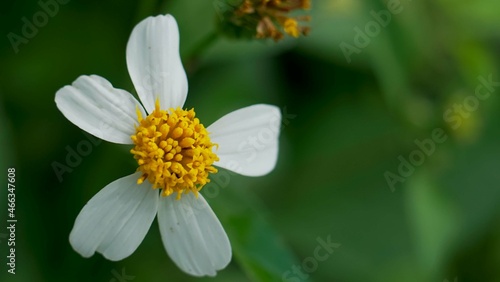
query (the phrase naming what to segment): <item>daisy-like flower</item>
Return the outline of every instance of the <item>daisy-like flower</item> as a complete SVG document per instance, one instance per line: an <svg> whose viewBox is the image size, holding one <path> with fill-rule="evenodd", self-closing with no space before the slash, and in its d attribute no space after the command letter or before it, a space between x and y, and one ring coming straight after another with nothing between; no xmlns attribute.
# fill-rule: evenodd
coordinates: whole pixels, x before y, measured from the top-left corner
<svg viewBox="0 0 500 282"><path fill-rule="evenodd" d="M196 276L214 276L218 270L225 268L231 259L231 247L227 236L221 224L199 191L209 180L208 175L218 172L216 166L247 176L260 176L268 173L274 168L277 158L281 113L275 106L261 104L251 106L229 113L205 128L196 115L194 109L183 109L188 87L187 80L179 55L179 35L176 20L168 14L144 19L133 30L127 45L126 56L128 70L142 104L126 91L115 88L104 78L94 75L78 77L73 83L60 89L55 96L56 105L66 118L82 129L109 142L133 145L132 153L138 164L137 172L114 181L107 185L85 205L76 220L70 235L70 242L73 248L84 257L90 257L96 252L113 261L124 259L135 251L144 238L157 214L163 244L168 254L177 266L187 273Z"/></svg>

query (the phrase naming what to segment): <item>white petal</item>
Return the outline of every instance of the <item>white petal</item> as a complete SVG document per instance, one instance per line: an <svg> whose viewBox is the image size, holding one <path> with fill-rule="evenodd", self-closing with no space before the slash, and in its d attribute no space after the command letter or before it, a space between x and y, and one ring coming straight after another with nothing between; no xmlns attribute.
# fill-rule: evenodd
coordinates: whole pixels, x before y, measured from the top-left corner
<svg viewBox="0 0 500 282"><path fill-rule="evenodd" d="M193 193L189 193L182 196L181 200L176 200L176 196L161 197L158 212L158 220L163 243L168 254L178 267L187 273L196 276L214 276L217 270L225 268L231 259L231 247L227 236L221 224L201 194L196 198Z"/></svg>
<svg viewBox="0 0 500 282"><path fill-rule="evenodd" d="M147 111L150 113L153 111L156 99L158 98L162 109L174 108L183 106L187 96L188 87L186 74L182 65L179 50L179 33L177 24L174 18L170 15L160 15L155 17L149 17L137 24L133 30L127 45L126 56L129 73L140 98Z"/></svg>
<svg viewBox="0 0 500 282"><path fill-rule="evenodd" d="M106 79L96 75L89 76L80 76L70 85L65 86L57 91L55 99L57 106L66 118L79 127L97 137L113 143L126 144L132 144L131 135L135 133L135 125L138 124L136 110L138 107L144 117L145 113L139 102L129 93L123 90L114 88Z"/></svg>
<svg viewBox="0 0 500 282"><path fill-rule="evenodd" d="M157 190L153 190L149 182L138 186L136 182L141 173L139 172L119 179L109 184L94 196L84 207L78 216L70 235L70 242L73 248L84 257L91 257L96 250L108 259L114 261L126 258L135 251L146 235L157 212L159 195Z"/></svg>
<svg viewBox="0 0 500 282"><path fill-rule="evenodd" d="M210 133L211 142L218 144L218 149L213 148L221 161L214 163L214 165L228 169L240 174L248 176L260 176L268 173L274 169L277 160L278 150L278 139L281 121L281 114L278 108L270 105L258 104L234 111L222 117L207 128Z"/></svg>

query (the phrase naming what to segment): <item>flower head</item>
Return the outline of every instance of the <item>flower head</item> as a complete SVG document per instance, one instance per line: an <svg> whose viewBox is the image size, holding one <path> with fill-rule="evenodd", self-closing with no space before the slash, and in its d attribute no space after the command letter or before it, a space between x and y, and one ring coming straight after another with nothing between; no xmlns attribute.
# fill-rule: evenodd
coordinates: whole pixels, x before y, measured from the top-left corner
<svg viewBox="0 0 500 282"><path fill-rule="evenodd" d="M87 203L78 216L70 235L70 242L73 248L84 257L90 257L97 251L110 260L120 260L132 254L143 240L156 215L165 249L177 266L187 273L197 276L213 276L231 261L231 247L227 236L221 224L199 191L210 181L209 175L217 172L217 166L248 176L259 176L270 172L275 166L278 150L278 138L281 121L280 111L276 107L262 104L250 106L227 114L208 127L204 126L193 109L183 109L187 94L187 79L179 55L179 37L177 23L170 14L144 19L134 29L127 45L126 56L128 70L142 104L126 91L115 88L105 79L96 75L78 77L73 83L60 89L56 94L55 101L62 114L80 128L102 139L115 143L133 145L131 151L138 165L137 172L109 183Z"/></svg>
<svg viewBox="0 0 500 282"><path fill-rule="evenodd" d="M287 34L296 38L300 35L306 35L310 32L310 27L304 27L299 25L299 21L309 21L309 16L296 16L296 17L289 15L296 10L309 10L311 5L310 0L241 0L239 4L233 5L227 5L227 7L222 15L223 21L222 27L225 32L234 36L243 36L247 33L240 29L250 30L251 36L261 39L265 39L270 38L276 41L280 40Z"/></svg>
<svg viewBox="0 0 500 282"><path fill-rule="evenodd" d="M131 152L134 156L139 166L138 170L142 172L142 176L138 180L139 185L146 179L153 184L153 188L161 188L163 196L169 196L175 192L177 193L177 198L180 199L182 194L192 192L197 195L199 190L209 181L208 174L217 172L216 168L211 165L220 158L211 150L215 145L210 140L209 133L195 116L194 108L188 111L180 109L161 110L158 101L154 111L144 119L138 110L138 119L140 124L136 129L136 134L131 137L135 145Z"/></svg>

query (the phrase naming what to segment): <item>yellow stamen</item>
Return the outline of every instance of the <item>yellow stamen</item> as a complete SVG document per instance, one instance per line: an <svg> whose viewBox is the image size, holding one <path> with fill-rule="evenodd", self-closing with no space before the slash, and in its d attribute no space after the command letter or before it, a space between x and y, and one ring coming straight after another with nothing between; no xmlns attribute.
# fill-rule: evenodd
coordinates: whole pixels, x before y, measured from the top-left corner
<svg viewBox="0 0 500 282"><path fill-rule="evenodd" d="M209 181L208 174L217 172L216 168L211 165L220 159L211 149L218 144L213 144L210 140L208 132L195 115L194 109L189 110L175 109L161 110L158 99L155 105L155 110L147 117L143 118L141 112L137 110L139 124L136 128L136 133L130 137L136 145L131 151L139 166L137 170L143 172L137 181L139 185L146 179L153 184L154 189L162 189L161 196L169 196L177 192L177 199L181 199L181 195L191 192L198 196L198 191Z"/></svg>
<svg viewBox="0 0 500 282"><path fill-rule="evenodd" d="M297 21L294 19L288 18L284 23L284 29L286 33L296 38L300 35L300 31L299 30Z"/></svg>

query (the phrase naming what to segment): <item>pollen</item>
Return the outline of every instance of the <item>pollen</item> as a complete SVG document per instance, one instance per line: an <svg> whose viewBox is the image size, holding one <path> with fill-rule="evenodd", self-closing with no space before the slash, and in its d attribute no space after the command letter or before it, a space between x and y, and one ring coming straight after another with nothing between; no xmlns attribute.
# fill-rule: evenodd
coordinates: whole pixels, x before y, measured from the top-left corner
<svg viewBox="0 0 500 282"><path fill-rule="evenodd" d="M212 150L216 144L212 143L209 137L209 133L196 117L194 109L188 110L177 109L161 110L158 99L155 105L155 110L147 117L143 118L141 112L137 110L139 124L136 128L136 133L130 137L136 146L131 151L137 161L138 169L142 174L136 182L140 184L147 180L153 185L153 189L161 189L161 196L169 196L177 192L177 199L181 198L182 194L193 193L197 196L199 192L206 183L210 182L209 173L216 173L217 169L211 165L219 160L217 156Z"/></svg>

